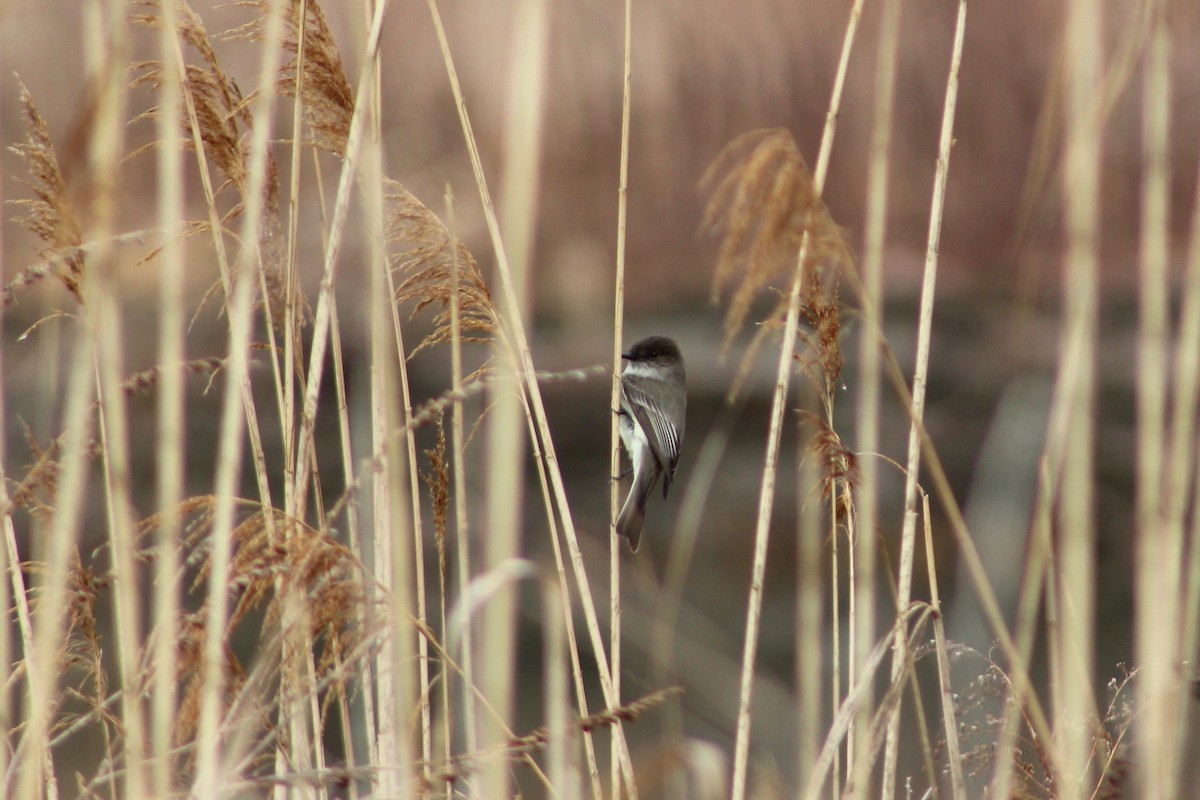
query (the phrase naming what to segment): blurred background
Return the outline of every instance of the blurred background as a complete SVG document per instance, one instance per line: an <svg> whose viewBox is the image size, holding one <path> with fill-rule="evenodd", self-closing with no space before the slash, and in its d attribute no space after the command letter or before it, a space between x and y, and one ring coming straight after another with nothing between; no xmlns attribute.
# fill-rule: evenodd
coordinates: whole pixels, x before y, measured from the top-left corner
<svg viewBox="0 0 1200 800"><path fill-rule="evenodd" d="M674 492L650 507L641 552L626 558L626 697L679 683L687 692L677 704L630 727L638 762L663 764L697 746L711 755L731 752L753 530L775 360L769 353L755 366L744 402L730 410L723 399L751 329L721 353L723 303L711 293L716 243L700 233L703 170L727 142L752 128L785 127L814 163L851 2L773 0L660 0L635 3L625 343L655 331L676 337L687 359L690 395L687 438ZM942 235L926 421L1006 612L1011 616L1031 514L1036 466L1056 367L1061 276L1061 3L1053 0L971 0ZM533 358L540 369L555 370L607 363L611 356L621 104L623 5L586 1L554 4L538 225L533 262ZM1098 629L1096 675L1103 682L1132 660L1131 611L1135 335L1141 150L1142 27L1139 3L1105 3L1106 92L1101 237L1102 296L1097 494ZM951 0L909 0L903 5L885 260L885 330L900 365L911 374L931 193L956 6ZM425 4L393 2L383 36L385 171L439 213L447 186L454 190L459 231L490 276L490 250L444 68ZM26 135L13 72L25 82L55 141L68 178L84 172L87 90L82 54L86 19L77 0L45 0L39 3L0 2L0 142L12 146ZM803 442L790 415L776 501L754 715L753 761L761 781L789 786L796 735L791 715L797 514L796 474ZM602 597L607 580L609 381L547 384L548 411L594 584ZM29 460L22 422L43 442L55 434L57 337L53 322L20 339L33 322L74 302L60 286L45 280L4 313L2 344L9 472ZM499 183L514 1L444 3L442 10L489 180ZM867 2L851 61L824 198L860 253L878 32L878 5ZM1173 276L1181 276L1197 189L1200 122L1200 4L1173 3L1171 200ZM676 626L666 642L654 627L676 524L697 455L718 425L729 430L727 449L711 487ZM155 363L154 268L131 255L121 278L127 300L127 362L130 372ZM955 582L955 550L933 520L950 638L986 653L992 644L966 581ZM154 157L142 154L124 165L120 230L145 229L154 219ZM354 82L364 33L361 4L327 2L324 8ZM857 299L843 283L846 328L841 437L853 447ZM7 209L0 233L0 264L5 282L37 259L37 244ZM879 534L891 555L897 550L903 476L885 467ZM257 50L243 41L220 44L223 67L248 91L257 72ZM219 353L226 322L210 307L189 337L190 357ZM201 442L214 427L219 397L196 389L189 406L189 442ZM881 450L902 462L907 434L906 415L889 393ZM550 552L537 495L527 503L526 554L549 564ZM413 361L416 401L438 394L446 383L438 359L420 356ZM199 1L193 4L212 33L246 22L248 11ZM7 150L0 157L0 197L25 198L22 163ZM134 453L143 514L153 509L153 448ZM188 483L197 492L210 482L212 453L193 446ZM155 57L156 41L145 29L131 29L131 60ZM216 276L196 247L192 285L197 301ZM321 253L320 227L302 227L302 252ZM320 258L300 263L311 299L315 299ZM152 123L131 124L129 151L150 140ZM668 753L663 732L682 733L692 743ZM151 104L146 92L129 95L131 116ZM919 772L914 744L901 774ZM194 216L203 213L198 186L191 187ZM152 397L133 407L152 416Z"/></svg>

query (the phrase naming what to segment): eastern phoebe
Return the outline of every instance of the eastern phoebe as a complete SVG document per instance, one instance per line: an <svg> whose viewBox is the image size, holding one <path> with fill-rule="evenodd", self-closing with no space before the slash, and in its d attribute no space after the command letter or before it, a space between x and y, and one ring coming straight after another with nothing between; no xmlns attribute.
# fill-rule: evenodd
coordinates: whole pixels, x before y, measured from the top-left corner
<svg viewBox="0 0 1200 800"><path fill-rule="evenodd" d="M622 356L628 363L621 375L621 393L619 429L622 443L632 461L633 483L616 522L616 533L628 539L632 550L638 549L647 501L661 476L664 480L663 495L665 499L677 466L685 425L686 403L686 376L683 358L675 341L666 336L654 335L638 341Z"/></svg>

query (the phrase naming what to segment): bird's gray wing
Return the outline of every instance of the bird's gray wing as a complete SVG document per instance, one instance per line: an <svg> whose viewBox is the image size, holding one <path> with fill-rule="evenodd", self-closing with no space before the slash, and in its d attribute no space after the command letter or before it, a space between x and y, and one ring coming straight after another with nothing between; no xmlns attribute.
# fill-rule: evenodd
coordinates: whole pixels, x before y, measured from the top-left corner
<svg viewBox="0 0 1200 800"><path fill-rule="evenodd" d="M685 399L682 392L647 392L648 387L659 382L637 375L623 375L622 380L622 389L628 406L637 422L646 433L651 448L664 474L664 497L668 489L679 460L681 440L683 431L673 423L673 419L683 420ZM652 399L652 394L665 396L660 402ZM661 384L653 388L661 389Z"/></svg>

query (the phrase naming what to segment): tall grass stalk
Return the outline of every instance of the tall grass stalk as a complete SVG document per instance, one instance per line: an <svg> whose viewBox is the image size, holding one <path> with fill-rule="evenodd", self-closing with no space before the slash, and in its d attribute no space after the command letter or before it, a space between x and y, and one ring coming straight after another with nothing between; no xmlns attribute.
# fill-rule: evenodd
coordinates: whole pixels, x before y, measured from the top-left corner
<svg viewBox="0 0 1200 800"><path fill-rule="evenodd" d="M896 67L899 38L900 0L884 0L876 68L875 99L868 165L861 306L866 329L860 339L859 390L856 408L857 451L867 457L860 459L860 481L856 494L858 537L854 540L852 559L857 565L851 588L854 604L850 618L852 672L859 676L874 645L876 628L877 489L879 428L881 383L881 342L866 331L882 328L883 271ZM873 694L868 682L858 707L851 739L854 755L847 760L856 768L848 777L848 791L852 795L870 792L869 775L870 762L861 751L870 746L868 725L874 708Z"/></svg>
<svg viewBox="0 0 1200 800"><path fill-rule="evenodd" d="M479 151L436 2L429 0L429 6L458 111L498 268L503 306L508 315L507 324L512 337L512 347L518 356L529 412L543 447L546 469L552 485L554 499L569 553L591 642L595 655L603 695L610 709L616 708L611 673L590 587L546 417L537 376L533 368L528 342L513 285L508 259L483 170ZM617 753L626 790L636 798L631 761L623 731L618 734ZM618 719L614 728L623 730Z"/></svg>
<svg viewBox="0 0 1200 800"><path fill-rule="evenodd" d="M217 202L210 163L203 140L203 128L197 110L197 102L192 83L189 79L183 82L181 88L191 141L206 206L208 227L222 287L226 313L232 318L233 278L223 233L224 228ZM241 393L247 435L253 460L260 500L264 507L273 507L270 485L267 475L266 460L248 371L243 374ZM181 41L182 32L186 29L203 31L198 18L188 6L180 4L179 30L172 38L176 74L187 75L187 69ZM267 524L273 527L275 520L268 514Z"/></svg>
<svg viewBox="0 0 1200 800"><path fill-rule="evenodd" d="M501 205L506 213L500 236L504 241L500 281L507 289L511 317L524 320L530 309L531 262L537 217L536 211L544 104L548 9L544 0L525 0L516 6L504 127ZM488 445L487 534L484 540L483 570L491 570L520 553L523 512L523 477L527 452L521 425L523 406L516 359L502 367L487 428ZM487 669L479 673L482 688L505 721L512 719L515 700L516 587L498 594L483 612L483 637L480 656ZM484 797L503 796L510 794L508 767L501 759L489 761L480 780ZM485 747L502 738L502 732L489 723L479 739Z"/></svg>
<svg viewBox="0 0 1200 800"><path fill-rule="evenodd" d="M241 236L242 247L233 281L226 385L222 407L214 493L217 499L212 530L213 548L206 603L206 624L195 789L202 796L213 796L219 791L224 772L230 767L223 762L219 733L225 694L224 634L228 611L228 595L235 501L240 480L243 430L242 389L249 377L248 353L254 300L252 275L262 254L258 246L267 174L267 151L270 140L270 121L275 99L275 77L281 53L283 2L274 0L268 15L258 91L254 110Z"/></svg>
<svg viewBox="0 0 1200 800"><path fill-rule="evenodd" d="M851 53L863 7L863 0L855 0L849 15L840 54L814 171L814 182L819 192L823 191L831 155L833 141ZM831 712L836 713L842 697L842 672L840 598L840 562L837 508L844 488L835 484L829 502L831 552L830 557L830 613L832 622L831 637ZM838 795L841 783L840 764L835 757L831 772L831 791L834 796ZM826 425L832 430L834 409L831 403L826 405Z"/></svg>
<svg viewBox="0 0 1200 800"><path fill-rule="evenodd" d="M14 551L16 535L11 513L11 497L8 491L8 451L6 437L0 435L0 508L5 510L0 520L3 542L0 542L0 618L8 620L17 618L15 602L10 605L9 583L7 579L10 571L9 546L11 541ZM13 625L0 625L0 686L8 686L14 659ZM5 362L4 356L6 344L4 337L0 336L0 431L7 431L8 414L2 366ZM14 718L11 692L0 690L0 719ZM0 749L0 775L7 776L11 756L6 747ZM0 166L0 208L5 204L4 184L7 176L4 169ZM6 243L3 225L0 225L0 252L6 252L4 248ZM3 330L4 309L0 307L0 330ZM0 104L8 97L0 87Z"/></svg>
<svg viewBox="0 0 1200 800"><path fill-rule="evenodd" d="M180 147L167 145L158 149L157 186L159 224L163 232L159 302L160 312L158 361L162 369L157 416L158 437L157 460L157 505L163 520L157 536L154 581L154 661L150 748L153 795L164 798L171 790L172 775L170 756L178 698L176 682L178 636L180 612L180 547L181 521L177 513L173 513L183 499L185 445L184 436L184 289L185 263L179 228L183 217L183 153ZM181 75L175 53L179 16L177 4L165 3L162 7L163 23L158 36L164 78L160 93L161 112L156 121L156 136L164 143L175 140L182 111Z"/></svg>
<svg viewBox="0 0 1200 800"><path fill-rule="evenodd" d="M356 101L345 144L343 160L324 259L324 268L313 326L313 335L306 378L301 429L296 462L296 481L293 490L297 498L296 516L303 519L305 488L308 483L311 466L310 451L317 404L323 373L331 319L331 299L350 201L351 189L356 176L360 151L365 133L363 117L366 100L374 95L374 85L377 73L375 66L388 0L378 0L365 45L364 63L355 92Z"/></svg>
<svg viewBox="0 0 1200 800"><path fill-rule="evenodd" d="M618 181L612 360L613 364L610 398L610 506L609 529L610 599L610 662L614 685L614 700L621 701L621 585L620 576L621 538L616 533L616 521L619 510L619 484L615 477L621 473L619 422L623 341L624 301L628 201L629 151L631 120L632 72L632 0L625 0L622 75L621 144ZM610 782L613 800L620 800L618 760L612 758ZM617 748L616 737L620 734L613 732L613 753Z"/></svg>
<svg viewBox="0 0 1200 800"><path fill-rule="evenodd" d="M932 527L928 494L921 493L924 528L924 543L930 591L930 603L935 639L935 649L937 660L943 727L946 740L946 759L951 779L951 798L963 798L967 796L963 771L963 765L956 714L956 699L951 677L951 667L946 642L944 619L942 614L933 543ZM931 769L929 773L931 784L936 785L936 774ZM888 790L890 783L885 780L884 791ZM960 8L960 20L965 3ZM999 760L1010 760L1001 756ZM997 795L1005 798L1009 795Z"/></svg>
<svg viewBox="0 0 1200 800"><path fill-rule="evenodd" d="M461 398L463 387L462 337L461 320L457 227L455 222L454 201L451 189L447 186L445 197L446 209L446 222L450 240L451 270L450 312L451 316L451 385L456 397L452 407L452 422L451 427L455 525L457 553L458 589L459 597L465 597L470 582L471 566L469 540L470 526L466 501L466 477L463 402ZM463 734L468 752L478 752L478 730L475 718L473 648L472 628L467 624L462 632L461 642ZM478 782L471 782L472 797L479 797Z"/></svg>
<svg viewBox="0 0 1200 800"><path fill-rule="evenodd" d="M851 733L854 722L867 695L874 695L872 685L879 669L890 650L890 636L877 642L869 652L858 681L850 685L828 728L819 755L800 796L806 800L817 800L836 760L842 742ZM898 614L895 627L908 626L913 639L922 634L931 613L929 607L914 605ZM863 753L863 760L870 760L870 753Z"/></svg>
<svg viewBox="0 0 1200 800"><path fill-rule="evenodd" d="M264 313L283 449L284 508L286 513L298 519L295 480L295 354L300 346L296 325L302 314L297 304L296 245L300 207L300 173L304 87L307 0L300 0L299 4L281 12L277 31L271 28L272 20L269 15L264 37L279 36L282 45L284 14L296 13L300 21L296 37L296 80L293 88L291 166L288 199L288 223L286 251L281 264L269 265L266 253L259 260L260 289ZM287 706L281 710L289 725L288 736L274 749L277 772L325 770L324 748L312 746L323 729L310 626L285 625L281 643L280 691ZM306 597L299 586L286 587L281 576L275 580L275 591L287 591L285 619L303 619L307 624L310 612L305 606ZM270 265L282 272L283 293L281 309L273 308L273 295L268 279ZM327 790L322 784L314 788L317 800L327 800ZM282 344L278 341L274 321L282 317ZM283 800L283 787L276 787L275 796ZM289 526L283 537L295 541ZM323 509L319 501L316 510L320 519ZM314 492L320 492L314 480Z"/></svg>
<svg viewBox="0 0 1200 800"><path fill-rule="evenodd" d="M1194 449L1191 445L1195 422L1193 416L1200 388L1200 180L1197 179L1184 280L1184 298L1180 312L1179 335L1174 359L1175 391L1172 399L1171 498L1171 515L1183 515L1191 497L1199 496L1200 474L1196 470ZM1184 605L1180 648L1187 658L1194 657L1200 625L1200 520L1194 516L1187 530L1189 548L1185 579Z"/></svg>
<svg viewBox="0 0 1200 800"><path fill-rule="evenodd" d="M798 499L797 555L795 652L797 743L797 786L803 786L808 782L818 757L822 724L821 680L823 673L823 638L821 580L821 547L825 537L821 535L820 470L815 458L807 457L801 451Z"/></svg>
<svg viewBox="0 0 1200 800"><path fill-rule="evenodd" d="M801 292L808 253L808 233L802 238L790 287L774 390L756 518L754 559L750 586L740 681L731 793L732 800L741 800L745 795L748 769L751 720L751 705L762 605L763 582L765 573L771 511L773 507L779 448L788 386L796 344ZM849 60L862 8L862 0L856 0L849 17L812 181L815 195L819 196L823 189ZM836 537L837 522L836 511L831 508L831 522ZM840 694L835 668L835 698ZM831 505L836 507L837 497L831 499Z"/></svg>
<svg viewBox="0 0 1200 800"><path fill-rule="evenodd" d="M92 422L88 407L94 381L91 339L79 332L67 380L64 433L61 451L56 513L48 529L48 546L42 556L46 566L36 616L31 619L14 540L9 539L9 561L27 665L27 677L22 716L27 721L12 759L12 765L33 765L17 771L13 800L32 800L43 796L56 800L59 794L52 753L47 743L58 688L57 670L53 668L65 634L69 562L76 549L83 510L87 470L85 450L91 436Z"/></svg>
<svg viewBox="0 0 1200 800"><path fill-rule="evenodd" d="M1169 135L1171 83L1169 66L1171 39L1166 2L1151 2L1153 19L1145 56L1142 112L1143 160L1141 214L1139 345L1136 379L1138 418L1136 481L1136 511L1138 538L1136 582L1136 629L1140 687L1146 708L1140 728L1141 796L1154 800L1177 797L1182 737L1180 726L1187 697L1176 674L1176 665L1191 655L1180 651L1180 596L1184 558L1183 520L1168 514L1166 503L1171 502L1166 475L1166 429L1169 231Z"/></svg>
<svg viewBox="0 0 1200 800"><path fill-rule="evenodd" d="M122 313L113 240L116 213L115 176L125 137L124 75L117 65L124 63L127 54L125 6L116 3L103 11L98 3L87 3L83 9L89 35L85 42L86 63L97 87L95 116L88 149L88 163L94 184L84 232L85 239L97 243L90 257L89 274L83 286L84 325L95 343L93 364L100 407L99 429L103 460L109 545L113 567L113 617L115 625L117 666L122 688L121 711L124 733L122 738L125 779L124 790L138 798L147 790L146 760L147 728L141 692L136 690L140 646L143 640L138 569L134 557L135 546L131 488L128 417L121 383L123 379Z"/></svg>
<svg viewBox="0 0 1200 800"><path fill-rule="evenodd" d="M1061 402L1065 413L1066 435L1058 518L1060 533L1058 596L1060 602L1058 636L1060 703L1056 711L1056 742L1063 752L1062 772L1057 776L1060 791L1073 797L1091 784L1089 761L1094 710L1092 660L1094 648L1094 499L1095 361L1098 307L1098 239L1101 139L1100 94L1101 4L1093 0L1072 0L1067 6L1064 70L1065 109L1063 194L1066 243L1063 284L1064 317L1061 350Z"/></svg>
<svg viewBox="0 0 1200 800"><path fill-rule="evenodd" d="M393 301L388 304L397 360L396 373L398 377L409 485L415 590L415 616L419 627L426 628L428 620L424 558L424 541L420 497L420 476L416 444L416 427L413 423L413 412L406 354L398 303ZM432 761L432 723L430 703L429 650L427 637L418 636L417 640L422 766L424 777L429 779ZM378 211L378 227L370 231L371 241L385 241L382 204L384 189L382 178L382 157L376 156L375 160L380 169L365 174L370 176L370 192L379 198L370 200L379 206L372 209L372 214ZM392 270L388 266L386 253L381 249L378 262L384 274L386 297L394 299L397 295ZM373 118L375 131L370 142L376 150L382 146L378 113ZM380 108L380 99L373 93L372 101Z"/></svg>
<svg viewBox="0 0 1200 800"><path fill-rule="evenodd" d="M378 136L371 136L362 149L363 159L358 166L368 218L371 258L370 262L373 425L377 433L377 444L386 454L384 472L376 482L375 519L376 553L389 559L376 565L389 569L388 584L390 635L379 683L381 725L378 769L383 779L378 786L384 794L395 792L403 796L413 791L413 747L410 717L413 707L427 704L427 678L419 687L413 679L415 650L411 626L423 586L416 585L414 560L423 557L419 546L415 551L407 544L413 532L411 524L419 512L419 496L412 482L404 483L406 467L416 462L407 457L411 433L410 412L396 413L405 406L402 375L406 367L402 342L398 340L384 236L382 184L382 145ZM363 127L376 132L382 107L375 86L378 36L385 3L378 3L368 48L372 60L363 66L363 88L357 95L356 109L367 107ZM428 708L421 708L422 753L429 740ZM396 431L404 430L405 446L401 447ZM422 639L423 619L415 634ZM427 763L421 771L428 776Z"/></svg>
<svg viewBox="0 0 1200 800"><path fill-rule="evenodd" d="M913 375L911 416L917 420L923 419L929 362L933 311L945 194L953 132L967 8L966 0L960 0L956 17L955 32L947 81L933 189L918 324L916 359ZM897 607L902 610L910 602L916 527L921 442L918 427L915 423L910 427L905 468L904 510L897 582ZM900 728L900 703L889 724L882 778L882 798L890 798L894 792ZM902 650L906 638L898 635L894 641L891 681L897 680L907 660ZM961 788L961 767L955 787ZM939 659L944 657L944 648L939 646Z"/></svg>
<svg viewBox="0 0 1200 800"><path fill-rule="evenodd" d="M1029 663L1037 633L1043 590L1047 593L1046 605L1049 609L1050 588L1053 584L1054 557L1052 537L1053 502L1055 493L1046 458L1041 458L1038 471L1038 490L1035 501L1014 626L1015 647L1021 664ZM1034 690L1024 672L1013 671L1003 711L1003 726L996 747L997 756L989 786L989 797L1010 797L1013 772L1019 755L1018 742L1019 727L1022 723L1021 710L1036 700L1032 694Z"/></svg>

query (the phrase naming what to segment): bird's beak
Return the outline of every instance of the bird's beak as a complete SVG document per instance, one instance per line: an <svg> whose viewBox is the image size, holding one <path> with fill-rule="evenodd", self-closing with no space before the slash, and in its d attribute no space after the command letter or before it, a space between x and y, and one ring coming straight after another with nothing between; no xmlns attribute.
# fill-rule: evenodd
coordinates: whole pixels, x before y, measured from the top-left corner
<svg viewBox="0 0 1200 800"><path fill-rule="evenodd" d="M631 353L627 352L625 352L621 354L621 358L627 360L631 359L632 357Z"/></svg>

